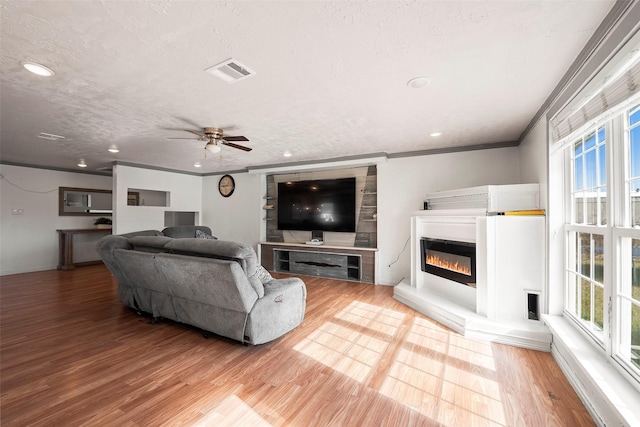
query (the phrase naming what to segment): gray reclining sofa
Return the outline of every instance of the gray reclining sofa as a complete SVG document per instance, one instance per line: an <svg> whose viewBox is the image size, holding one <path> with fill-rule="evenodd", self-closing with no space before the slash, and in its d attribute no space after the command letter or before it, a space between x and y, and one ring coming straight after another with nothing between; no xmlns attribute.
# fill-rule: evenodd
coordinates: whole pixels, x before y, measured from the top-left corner
<svg viewBox="0 0 640 427"><path fill-rule="evenodd" d="M253 345L269 342L283 335L296 327L303 321L306 304L306 287L300 278L274 279L259 265L255 251L248 245L211 238L211 230L207 227L171 227L162 231L149 230L121 235L109 235L102 238L97 244L98 253L118 282L118 296L121 302L132 308L160 317L192 325L207 331ZM193 238L196 228L207 234L209 238Z"/></svg>

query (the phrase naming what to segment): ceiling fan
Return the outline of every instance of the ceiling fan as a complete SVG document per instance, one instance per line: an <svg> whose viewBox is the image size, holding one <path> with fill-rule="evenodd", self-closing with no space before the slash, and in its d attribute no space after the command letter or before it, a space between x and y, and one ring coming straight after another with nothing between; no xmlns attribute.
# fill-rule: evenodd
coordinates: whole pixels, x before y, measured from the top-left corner
<svg viewBox="0 0 640 427"><path fill-rule="evenodd" d="M223 129L212 127L204 127L201 132L188 129L183 129L184 131L189 132L198 136L198 138L167 138L170 139L193 139L201 141L207 141L204 149L212 153L217 153L221 151L221 145L225 145L248 152L252 150L252 148L237 144L231 141L250 141L245 136L223 136Z"/></svg>

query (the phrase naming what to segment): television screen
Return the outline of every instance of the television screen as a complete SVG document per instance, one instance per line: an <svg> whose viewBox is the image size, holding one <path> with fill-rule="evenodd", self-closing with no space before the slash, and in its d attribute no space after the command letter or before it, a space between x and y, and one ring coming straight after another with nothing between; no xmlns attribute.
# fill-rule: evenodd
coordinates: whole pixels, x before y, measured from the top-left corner
<svg viewBox="0 0 640 427"><path fill-rule="evenodd" d="M278 184L278 229L283 230L325 231L344 232L355 232L356 224L356 212L355 205L356 187L355 178L284 182Z"/></svg>

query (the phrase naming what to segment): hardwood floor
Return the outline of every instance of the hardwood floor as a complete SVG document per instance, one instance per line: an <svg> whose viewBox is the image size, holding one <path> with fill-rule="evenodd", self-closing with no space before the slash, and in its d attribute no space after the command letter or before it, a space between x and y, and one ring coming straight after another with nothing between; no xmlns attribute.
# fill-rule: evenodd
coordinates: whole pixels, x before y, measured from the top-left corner
<svg viewBox="0 0 640 427"><path fill-rule="evenodd" d="M116 283L102 264L69 271L56 270L0 277L1 339L1 425L6 426L177 426L181 425L274 426L576 426L595 425L550 354L464 338L392 299L392 288L315 278L304 277L308 290L306 319L299 328L271 343L250 348L216 336L204 340L201 331L169 321L151 324L149 318L139 316L116 300Z"/></svg>

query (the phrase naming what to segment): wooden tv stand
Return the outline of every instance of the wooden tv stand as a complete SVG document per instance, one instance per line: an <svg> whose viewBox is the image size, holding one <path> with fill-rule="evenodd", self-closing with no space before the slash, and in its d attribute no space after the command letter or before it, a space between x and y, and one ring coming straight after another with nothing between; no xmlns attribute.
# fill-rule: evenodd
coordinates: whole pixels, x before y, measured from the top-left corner
<svg viewBox="0 0 640 427"><path fill-rule="evenodd" d="M262 266L271 271L332 278L376 284L377 248L348 247L325 245L310 245L293 243L261 242L259 248Z"/></svg>

